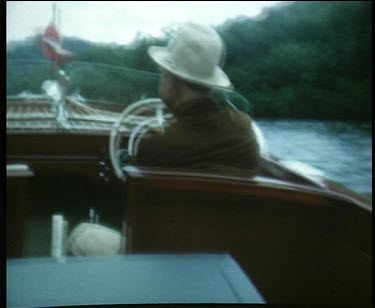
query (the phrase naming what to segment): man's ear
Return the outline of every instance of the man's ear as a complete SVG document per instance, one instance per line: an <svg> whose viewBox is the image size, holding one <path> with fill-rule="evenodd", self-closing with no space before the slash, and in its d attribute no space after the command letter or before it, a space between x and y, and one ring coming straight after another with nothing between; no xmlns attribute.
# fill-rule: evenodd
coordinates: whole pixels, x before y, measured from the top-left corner
<svg viewBox="0 0 375 308"><path fill-rule="evenodd" d="M181 85L178 79L173 76L172 74L168 74L167 91L171 94L176 94L178 92Z"/></svg>
<svg viewBox="0 0 375 308"><path fill-rule="evenodd" d="M172 74L168 73L168 79L169 83L173 86L175 86L175 85L177 82L178 81Z"/></svg>

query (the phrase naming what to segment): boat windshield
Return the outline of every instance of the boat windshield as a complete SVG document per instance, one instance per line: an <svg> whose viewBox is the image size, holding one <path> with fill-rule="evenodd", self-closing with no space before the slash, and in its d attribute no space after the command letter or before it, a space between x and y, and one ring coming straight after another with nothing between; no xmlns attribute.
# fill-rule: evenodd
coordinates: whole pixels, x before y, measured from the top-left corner
<svg viewBox="0 0 375 308"><path fill-rule="evenodd" d="M99 63L76 61L66 64L63 69L59 70L56 68L53 62L46 60L32 60L13 59L7 60L6 87L7 99L14 99L19 98L31 100L37 98L53 98L53 95L48 92L48 86L49 82L58 81L61 76L59 78L59 72L65 74L67 83L66 96L75 96L86 102L106 104L110 105L114 104L124 108L131 103L141 99L153 97L158 97L158 85L160 75L156 73ZM215 96L220 99L225 99L228 105L247 113L251 112L251 107L249 102L240 94L234 91L215 89Z"/></svg>
<svg viewBox="0 0 375 308"><path fill-rule="evenodd" d="M45 60L7 60L7 98L15 98L34 99L38 97L53 98L53 90L48 85L58 81L61 83L62 79L61 74L65 74L66 96L75 96L83 101L110 105L116 104L125 108L128 104L141 98L152 97L157 96L157 91L158 75L154 73L96 63L74 61L65 65L60 70L53 62Z"/></svg>

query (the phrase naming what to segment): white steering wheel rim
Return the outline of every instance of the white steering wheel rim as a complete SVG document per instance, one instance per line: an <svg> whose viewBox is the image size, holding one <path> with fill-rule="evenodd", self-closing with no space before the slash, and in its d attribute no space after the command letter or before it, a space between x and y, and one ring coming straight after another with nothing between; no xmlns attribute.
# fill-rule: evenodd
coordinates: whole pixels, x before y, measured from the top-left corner
<svg viewBox="0 0 375 308"><path fill-rule="evenodd" d="M132 131L129 137L128 146L128 151L131 156L135 156L141 138L137 139L137 134L141 136L145 133L144 127L148 127L153 126L161 128L165 120L173 116L168 114L163 114L162 109L166 107L160 98L149 98L147 99L143 99L131 104L125 108L114 125L110 133L109 148L110 159L116 176L122 181L126 180L125 174L121 166L119 156L119 148L121 141L120 129L123 125L123 121L127 116L129 122L137 125ZM152 109L156 109L156 115L152 117L148 116L143 116L133 115L143 111Z"/></svg>

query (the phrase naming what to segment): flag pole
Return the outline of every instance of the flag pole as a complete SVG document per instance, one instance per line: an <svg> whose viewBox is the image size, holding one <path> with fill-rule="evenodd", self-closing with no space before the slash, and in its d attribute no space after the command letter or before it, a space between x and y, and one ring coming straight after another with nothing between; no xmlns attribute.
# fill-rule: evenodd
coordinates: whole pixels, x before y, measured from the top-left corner
<svg viewBox="0 0 375 308"><path fill-rule="evenodd" d="M63 126L64 127L68 127L69 125L67 121L68 116L69 117L67 108L66 107L66 101L67 81L67 77L65 73L66 72L61 69L59 69L59 82L61 89L61 96L62 94L60 105L60 113L58 118ZM56 24L58 36L59 36L60 42L62 45L63 39L63 37L61 33L61 9L57 8L57 24Z"/></svg>
<svg viewBox="0 0 375 308"><path fill-rule="evenodd" d="M54 26L56 26L56 3L53 2L52 4L53 14L53 19L52 21Z"/></svg>
<svg viewBox="0 0 375 308"><path fill-rule="evenodd" d="M60 39L62 45L63 42L63 38L61 34L61 9L58 9L58 18L57 31L60 35Z"/></svg>
<svg viewBox="0 0 375 308"><path fill-rule="evenodd" d="M57 77L58 71L57 58L55 54L52 58L52 63L53 73L55 77L56 79ZM56 6L55 2L52 2L52 25L55 29L56 23Z"/></svg>
<svg viewBox="0 0 375 308"><path fill-rule="evenodd" d="M61 98L57 103L56 118L62 127L68 127L67 119L66 102L66 97L67 77L64 71L60 67L58 60L58 56L56 52L55 54L54 69L56 78L61 92ZM61 42L62 37L60 33L60 10L57 6L55 2L53 2L53 25L56 30L58 38Z"/></svg>

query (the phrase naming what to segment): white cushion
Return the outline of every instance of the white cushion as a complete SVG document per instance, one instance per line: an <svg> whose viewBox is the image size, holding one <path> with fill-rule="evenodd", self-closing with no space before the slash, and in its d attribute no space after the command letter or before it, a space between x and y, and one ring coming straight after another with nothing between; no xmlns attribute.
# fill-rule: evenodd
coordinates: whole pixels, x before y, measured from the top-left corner
<svg viewBox="0 0 375 308"><path fill-rule="evenodd" d="M74 228L69 237L68 242L68 247L72 253L76 256L105 256L118 254L120 251L122 238L121 237L121 233L117 231L101 225L90 223L82 223Z"/></svg>

